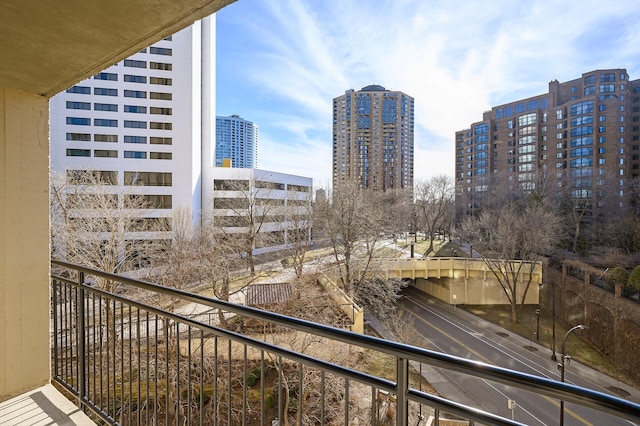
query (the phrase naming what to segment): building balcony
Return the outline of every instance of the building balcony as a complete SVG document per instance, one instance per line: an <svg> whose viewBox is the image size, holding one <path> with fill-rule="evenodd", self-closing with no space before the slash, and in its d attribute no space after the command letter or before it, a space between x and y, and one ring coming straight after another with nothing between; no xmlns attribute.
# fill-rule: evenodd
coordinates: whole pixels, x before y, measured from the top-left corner
<svg viewBox="0 0 640 426"><path fill-rule="evenodd" d="M54 261L52 267L51 294L51 382L79 406L75 410L69 407L52 410L50 399L60 397L49 385L1 405L0 420L10 420L20 401L28 406L22 409L24 415L31 410L34 418L48 409L51 415L81 424L89 418L100 424L282 424L286 415L289 424L416 424L419 415L440 420L453 417L483 424L519 424L509 419L423 391L413 371L423 366L439 368L529 391L539 395L579 404L636 422L640 420L640 407L628 401L577 386L307 321L65 263ZM386 374L371 374L363 366L366 359L382 359L389 368ZM109 283L110 292L100 288L101 283Z"/></svg>

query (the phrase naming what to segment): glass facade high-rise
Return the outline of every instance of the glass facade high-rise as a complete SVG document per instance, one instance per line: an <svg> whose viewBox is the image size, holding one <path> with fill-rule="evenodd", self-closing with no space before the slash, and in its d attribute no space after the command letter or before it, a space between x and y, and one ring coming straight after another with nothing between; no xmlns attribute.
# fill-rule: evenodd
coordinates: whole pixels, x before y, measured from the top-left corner
<svg viewBox="0 0 640 426"><path fill-rule="evenodd" d="M401 91L390 91L379 85L369 85L359 91L347 90L344 95L333 98L333 186L346 181L357 182L362 189L370 189L375 191L406 190L413 190L414 160L414 99Z"/></svg>
<svg viewBox="0 0 640 426"><path fill-rule="evenodd" d="M608 69L586 72L580 78L565 82L551 81L547 93L497 106L484 113L482 121L474 123L467 129L456 132L456 216L472 215L490 203L493 193L513 188L533 192L562 192L591 210L591 214L623 208L632 203L630 187L631 180L640 176L640 80L630 80L626 69Z"/></svg>
<svg viewBox="0 0 640 426"><path fill-rule="evenodd" d="M216 167L221 167L225 164L225 160L230 160L232 168L257 168L258 126L250 121L243 119L237 115L232 115L228 117L220 116L216 117L216 142L215 157Z"/></svg>

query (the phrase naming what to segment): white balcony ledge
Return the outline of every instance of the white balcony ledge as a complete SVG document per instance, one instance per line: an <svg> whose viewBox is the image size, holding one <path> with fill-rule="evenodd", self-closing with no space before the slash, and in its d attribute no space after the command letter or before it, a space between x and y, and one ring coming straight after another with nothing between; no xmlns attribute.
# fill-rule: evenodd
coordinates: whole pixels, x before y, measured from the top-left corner
<svg viewBox="0 0 640 426"><path fill-rule="evenodd" d="M56 389L52 385L48 384L0 403L0 424L4 426L23 425L35 426L38 425L62 425L66 426L81 425L88 425L95 426L95 423L88 418L79 408L66 398Z"/></svg>

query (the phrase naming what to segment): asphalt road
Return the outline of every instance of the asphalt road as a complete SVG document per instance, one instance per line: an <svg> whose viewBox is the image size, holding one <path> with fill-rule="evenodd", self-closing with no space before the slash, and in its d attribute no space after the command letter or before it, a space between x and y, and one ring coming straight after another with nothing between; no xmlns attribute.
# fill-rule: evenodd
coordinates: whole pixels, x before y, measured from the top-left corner
<svg viewBox="0 0 640 426"><path fill-rule="evenodd" d="M426 339L425 348L553 379L560 380L556 362L550 359L550 350L521 337L514 335L464 311L438 301L412 287L405 289L405 295L399 302L399 308L411 314L414 329ZM423 370L429 382L445 397L469 405L530 425L559 425L560 404L557 400L498 383L430 367L424 365ZM612 393L608 388L621 387L629 392L628 400L640 403L640 392L573 361L565 367L565 381L605 393ZM565 425L633 425L629 421L574 404L565 403L564 419ZM514 411L508 409L508 400L515 400L516 406Z"/></svg>

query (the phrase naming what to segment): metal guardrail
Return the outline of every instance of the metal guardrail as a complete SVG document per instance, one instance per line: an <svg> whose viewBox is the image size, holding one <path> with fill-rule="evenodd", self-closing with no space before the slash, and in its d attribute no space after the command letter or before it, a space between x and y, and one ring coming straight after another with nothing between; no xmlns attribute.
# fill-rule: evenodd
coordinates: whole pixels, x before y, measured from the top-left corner
<svg viewBox="0 0 640 426"><path fill-rule="evenodd" d="M78 398L80 406L104 423L129 425L194 424L232 425L241 424L277 424L287 416L291 424L351 424L355 416L365 424L382 424L382 420L400 425L415 424L415 413L425 411L434 416L436 426L442 413L489 425L515 425L520 423L422 391L410 380L409 363L417 362L485 379L586 406L634 421L640 421L640 406L626 400L577 386L407 345L161 286L58 261L52 261L52 304L53 326L52 346L53 380ZM226 326L203 323L162 307L169 301L175 306L189 304L219 310L226 315ZM395 369L392 379L372 375L359 369L353 355L366 353L386 358ZM109 292L87 284L97 278L118 284L118 292ZM336 357L338 346L346 351L344 356ZM249 327L253 333L241 333Z"/></svg>

